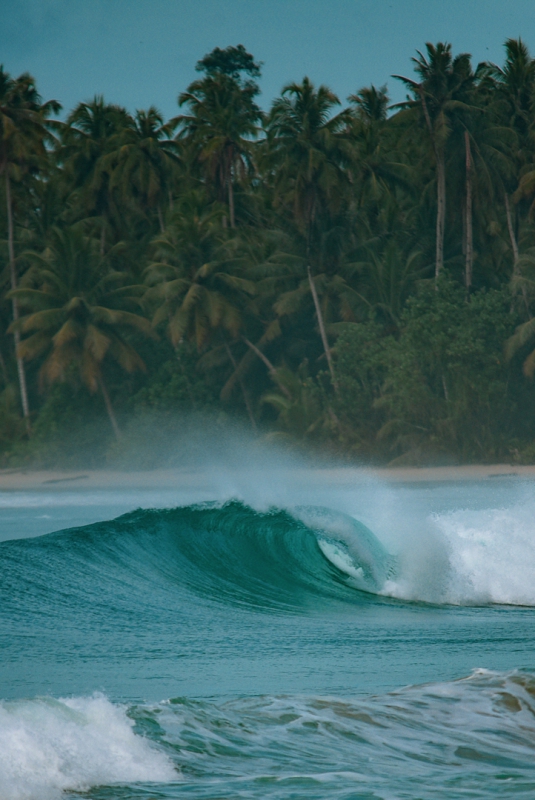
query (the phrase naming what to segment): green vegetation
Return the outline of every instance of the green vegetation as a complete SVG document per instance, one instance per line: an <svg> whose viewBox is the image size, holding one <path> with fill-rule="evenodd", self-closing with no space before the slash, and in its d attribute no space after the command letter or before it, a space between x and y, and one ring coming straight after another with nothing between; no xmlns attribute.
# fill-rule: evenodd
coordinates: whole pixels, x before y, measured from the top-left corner
<svg viewBox="0 0 535 800"><path fill-rule="evenodd" d="M414 463L534 459L535 439L535 63L522 40L506 40L504 65L472 64L469 54L454 55L449 44L429 45L414 58L414 77L395 76L408 90L406 102L390 107L386 87L359 88L345 107L327 86L314 86L308 78L287 85L266 113L258 105L260 66L243 46L215 49L196 64L199 77L178 96L177 117L165 122L154 107L133 114L98 97L79 105L61 122L56 101L43 102L30 75L13 78L0 67L0 264L0 464L77 462L124 458L147 435L168 444L198 414L217 427L238 419L256 435L372 462Z"/></svg>

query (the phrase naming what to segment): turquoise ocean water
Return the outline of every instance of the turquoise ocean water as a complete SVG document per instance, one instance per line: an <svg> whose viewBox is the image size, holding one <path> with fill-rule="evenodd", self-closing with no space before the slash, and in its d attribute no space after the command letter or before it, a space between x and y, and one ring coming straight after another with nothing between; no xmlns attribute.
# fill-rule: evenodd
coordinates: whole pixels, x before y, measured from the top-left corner
<svg viewBox="0 0 535 800"><path fill-rule="evenodd" d="M371 479L336 487L285 474L248 472L193 491L51 489L0 493L0 796L1 800L114 799L334 798L378 800L535 797L535 484L512 477L465 483L383 485Z"/></svg>

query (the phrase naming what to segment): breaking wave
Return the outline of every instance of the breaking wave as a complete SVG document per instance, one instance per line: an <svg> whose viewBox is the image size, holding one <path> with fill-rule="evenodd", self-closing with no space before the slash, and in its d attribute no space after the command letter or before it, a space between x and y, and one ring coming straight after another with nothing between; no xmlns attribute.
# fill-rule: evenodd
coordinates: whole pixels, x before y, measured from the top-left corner
<svg viewBox="0 0 535 800"><path fill-rule="evenodd" d="M144 604L152 602L146 591L147 582L165 593L186 591L216 603L276 611L309 610L334 603L364 603L369 597L428 603L466 605L489 604L535 605L535 523L530 509L458 511L430 517L418 536L390 540L391 554L372 531L351 516L320 507L300 507L259 512L234 500L225 504L208 503L172 509L137 510L116 519L29 540L16 540L0 544L4 568L2 585L5 603L12 602L14 588L40 603L61 602L62 598L102 601L107 592L113 594L113 606L142 596ZM48 592L60 569L62 591Z"/></svg>

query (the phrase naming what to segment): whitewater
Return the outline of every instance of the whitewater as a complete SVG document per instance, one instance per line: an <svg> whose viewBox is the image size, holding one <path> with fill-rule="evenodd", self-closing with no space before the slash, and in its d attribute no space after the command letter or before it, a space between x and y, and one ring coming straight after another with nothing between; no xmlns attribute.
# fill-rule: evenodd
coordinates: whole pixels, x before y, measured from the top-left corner
<svg viewBox="0 0 535 800"><path fill-rule="evenodd" d="M197 484L174 489L54 487L0 492L0 794L1 800L115 800L271 798L414 800L535 797L535 498L533 481L511 476L463 482L388 484L369 476L322 483L320 473L279 464L244 466L211 470Z"/></svg>

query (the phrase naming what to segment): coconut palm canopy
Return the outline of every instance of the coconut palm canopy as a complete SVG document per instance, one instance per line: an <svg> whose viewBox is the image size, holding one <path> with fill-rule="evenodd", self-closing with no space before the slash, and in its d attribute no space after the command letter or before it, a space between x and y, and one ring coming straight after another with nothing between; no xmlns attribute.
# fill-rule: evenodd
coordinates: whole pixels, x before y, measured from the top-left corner
<svg viewBox="0 0 535 800"><path fill-rule="evenodd" d="M167 121L154 105L132 113L99 97L79 103L63 122L50 120L57 104L42 102L31 76L0 73L0 173L5 199L0 353L1 401L12 416L19 401L25 424L13 425L14 445L2 438L5 451L38 431L35 441L47 441L46 419L62 417L54 404L70 402L56 387L72 382L85 391L94 414L106 410L117 435L138 412L157 409L177 422L188 408L244 417L257 436L274 434L366 458L418 460L424 458L528 458L535 435L533 404L535 201L535 62L523 40L506 40L503 63L477 63L447 42L427 43L413 58L413 74L400 76L407 100L391 106L387 86L357 86L346 100L308 77L287 83L266 113L259 106L260 63L242 45L216 48L197 62L198 78L177 95L177 115Z"/></svg>

